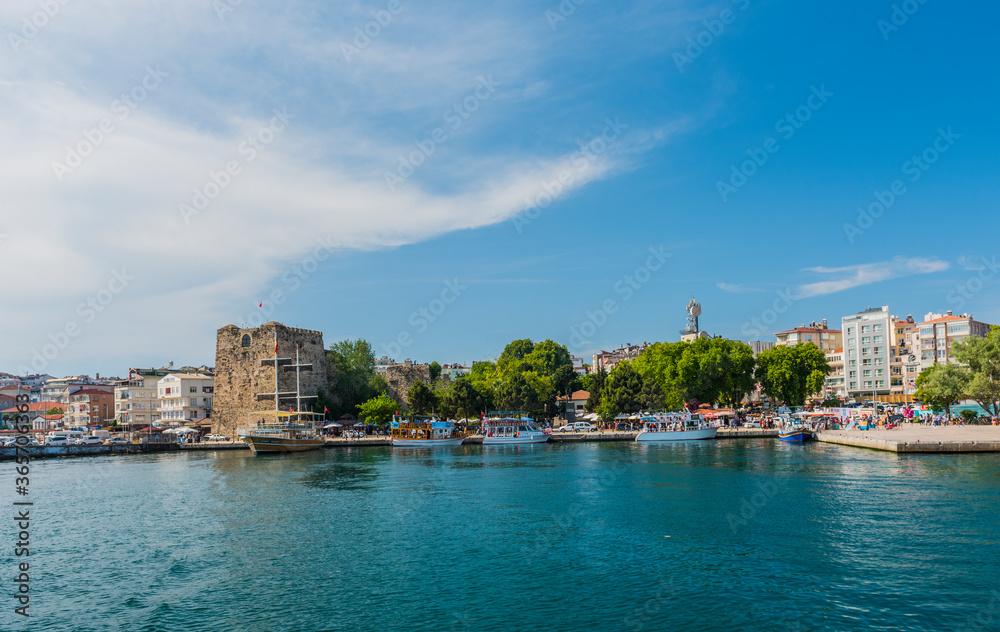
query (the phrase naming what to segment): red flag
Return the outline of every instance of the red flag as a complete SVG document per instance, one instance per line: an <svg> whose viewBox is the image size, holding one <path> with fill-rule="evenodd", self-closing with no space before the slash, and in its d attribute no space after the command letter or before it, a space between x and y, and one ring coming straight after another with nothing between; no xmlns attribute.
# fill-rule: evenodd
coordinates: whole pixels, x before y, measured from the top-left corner
<svg viewBox="0 0 1000 632"><path fill-rule="evenodd" d="M327 407L324 407L324 413L329 413L329 411Z"/></svg>
<svg viewBox="0 0 1000 632"><path fill-rule="evenodd" d="M274 351L276 355L278 352L278 344L276 340Z"/></svg>
<svg viewBox="0 0 1000 632"><path fill-rule="evenodd" d="M259 304L259 308L262 308L262 304L263 305L261 301Z"/></svg>
<svg viewBox="0 0 1000 632"><path fill-rule="evenodd" d="M290 408L290 412L294 413L295 412L294 408Z"/></svg>

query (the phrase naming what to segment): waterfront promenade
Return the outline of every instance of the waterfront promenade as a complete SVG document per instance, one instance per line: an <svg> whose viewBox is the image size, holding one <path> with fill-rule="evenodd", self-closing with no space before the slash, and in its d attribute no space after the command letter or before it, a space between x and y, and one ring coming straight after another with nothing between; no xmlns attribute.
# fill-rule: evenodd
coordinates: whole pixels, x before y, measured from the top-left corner
<svg viewBox="0 0 1000 632"><path fill-rule="evenodd" d="M899 428L892 430L879 430L824 431L817 436L821 442L900 453L957 453L980 452L1000 452L1000 426L927 426L916 424L902 424Z"/></svg>

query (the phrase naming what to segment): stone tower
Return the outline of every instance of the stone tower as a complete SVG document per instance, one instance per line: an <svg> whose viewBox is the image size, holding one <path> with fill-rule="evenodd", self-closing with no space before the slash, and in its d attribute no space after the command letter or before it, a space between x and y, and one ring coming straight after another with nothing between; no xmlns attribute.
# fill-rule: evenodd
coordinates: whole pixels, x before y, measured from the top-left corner
<svg viewBox="0 0 1000 632"><path fill-rule="evenodd" d="M326 360L322 332L288 327L272 321L255 328L240 328L230 324L217 331L216 367L213 406L213 432L236 438L238 429L247 428L249 412L274 410L274 397L258 398L256 394L275 393L275 369L273 360L276 340L279 357L295 359L297 349L300 363L312 363L312 371L302 371L299 377L300 391L303 396L316 395L319 389L327 389ZM296 371L279 370L278 389L281 393L296 392ZM294 397L280 397L278 409L288 411L296 406ZM315 399L303 400L302 409L309 412ZM261 360L271 360L270 366Z"/></svg>

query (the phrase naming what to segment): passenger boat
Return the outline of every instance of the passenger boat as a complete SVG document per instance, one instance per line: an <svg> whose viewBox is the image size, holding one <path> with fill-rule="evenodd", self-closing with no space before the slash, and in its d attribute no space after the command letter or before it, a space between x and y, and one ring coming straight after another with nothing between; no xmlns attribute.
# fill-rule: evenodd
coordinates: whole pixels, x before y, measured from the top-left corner
<svg viewBox="0 0 1000 632"><path fill-rule="evenodd" d="M439 420L435 417L416 417L408 419L400 415L394 415L391 425L391 445L395 447L415 447L456 446L462 444L467 435L458 430L453 422Z"/></svg>
<svg viewBox="0 0 1000 632"><path fill-rule="evenodd" d="M482 432L484 445L542 443L548 442L551 431L544 431L536 426L533 419L518 414L494 411L489 414L492 416L484 418Z"/></svg>
<svg viewBox="0 0 1000 632"><path fill-rule="evenodd" d="M254 455L261 454L295 452L317 449L325 446L325 438L319 433L323 422L323 415L314 413L298 413L266 411L267 412L250 413L275 418L261 420L249 428L244 440L249 446Z"/></svg>
<svg viewBox="0 0 1000 632"><path fill-rule="evenodd" d="M277 332L275 335L275 349L274 358L261 359L261 366L274 366L274 393L256 393L258 400L274 399L274 410L248 412L247 429L239 431L254 455L296 452L318 449L326 445L320 429L323 423L324 415L320 413L295 412L302 410L302 400L314 399L316 395L302 395L300 389L300 371L312 371L312 364L304 364L299 361L299 350L296 348L296 357L292 365L292 358L278 358ZM279 369L296 372L296 390L292 392L280 392L279 387L278 373ZM290 400L295 399L295 408L288 411L280 410L282 399Z"/></svg>
<svg viewBox="0 0 1000 632"><path fill-rule="evenodd" d="M666 413L642 416L640 420L643 424L642 429L636 437L636 442L658 442L714 439L719 428L709 426L700 415L693 416L687 411L680 413Z"/></svg>

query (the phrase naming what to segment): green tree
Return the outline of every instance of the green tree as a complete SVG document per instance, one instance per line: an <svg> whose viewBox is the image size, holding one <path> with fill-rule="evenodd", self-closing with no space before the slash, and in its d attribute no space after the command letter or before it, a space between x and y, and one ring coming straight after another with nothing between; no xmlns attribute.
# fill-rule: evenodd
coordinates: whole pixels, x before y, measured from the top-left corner
<svg viewBox="0 0 1000 632"><path fill-rule="evenodd" d="M568 367L572 372L572 362L571 357L566 347L548 339L536 344L526 358L532 369L542 375L553 376L563 367Z"/></svg>
<svg viewBox="0 0 1000 632"><path fill-rule="evenodd" d="M429 364L430 379L432 383L436 381L440 376L442 369L441 365L438 362L434 361Z"/></svg>
<svg viewBox="0 0 1000 632"><path fill-rule="evenodd" d="M589 396L585 404L585 410L588 412L596 412L598 407L601 403L602 395L607 377L607 373L602 365L598 371L589 375Z"/></svg>
<svg viewBox="0 0 1000 632"><path fill-rule="evenodd" d="M596 411L599 419L604 422L610 422L615 419L619 411L610 400L605 400L598 405Z"/></svg>
<svg viewBox="0 0 1000 632"><path fill-rule="evenodd" d="M917 389L915 394L920 400L929 405L936 411L945 410L946 414L950 416L950 405L966 396L970 375L967 369L948 363L943 364L935 364L925 369L917 376L916 383Z"/></svg>
<svg viewBox="0 0 1000 632"><path fill-rule="evenodd" d="M332 391L328 396L330 402L335 405L330 407L335 414L354 411L358 405L389 390L385 379L375 371L375 356L371 346L365 339L345 340L333 343L327 353L327 364L328 374L332 379Z"/></svg>
<svg viewBox="0 0 1000 632"><path fill-rule="evenodd" d="M789 406L802 406L808 397L821 391L826 377L831 370L823 351L811 343L807 344L800 343L793 346L784 345L771 348L761 353L757 358L756 378L769 398Z"/></svg>
<svg viewBox="0 0 1000 632"><path fill-rule="evenodd" d="M46 415L60 415L64 414L63 410L59 407L53 407L46 412Z"/></svg>
<svg viewBox="0 0 1000 632"><path fill-rule="evenodd" d="M666 398L660 386L655 380L649 379L644 379L639 398L640 408L644 410L656 410L663 409L666 405Z"/></svg>
<svg viewBox="0 0 1000 632"><path fill-rule="evenodd" d="M438 406L437 396L434 391L421 381L418 380L408 391L406 397L407 404L411 411L418 414L425 414L433 412Z"/></svg>
<svg viewBox="0 0 1000 632"><path fill-rule="evenodd" d="M967 366L972 375L967 387L968 395L994 417L1000 415L1000 326L992 326L986 337L970 336L954 344L950 354L959 362Z"/></svg>
<svg viewBox="0 0 1000 632"><path fill-rule="evenodd" d="M526 362L534 347L534 343L529 339L519 339L508 343L498 358L497 365L500 371L503 373Z"/></svg>
<svg viewBox="0 0 1000 632"><path fill-rule="evenodd" d="M378 396L370 399L363 403L357 406L359 411L358 418L362 423L377 424L384 424L390 422L398 408L397 402L384 393Z"/></svg>
<svg viewBox="0 0 1000 632"><path fill-rule="evenodd" d="M526 376L526 373L515 373L512 375L505 377L498 387L496 393L496 400L499 407L508 410L537 411L543 408L543 400Z"/></svg>
<svg viewBox="0 0 1000 632"><path fill-rule="evenodd" d="M450 417L458 419L464 418L474 419L479 417L481 412L486 411L487 403L483 396L476 388L471 379L463 376L457 379L441 400L442 410L448 409Z"/></svg>
<svg viewBox="0 0 1000 632"><path fill-rule="evenodd" d="M640 411L643 387L643 377L634 369L629 361L622 361L617 364L609 375L604 387L604 391L602 395L602 403L607 402L615 408L617 412L631 413Z"/></svg>

